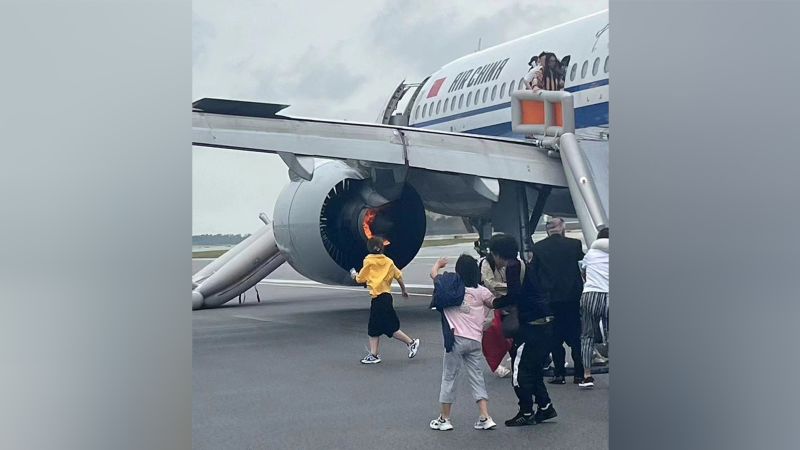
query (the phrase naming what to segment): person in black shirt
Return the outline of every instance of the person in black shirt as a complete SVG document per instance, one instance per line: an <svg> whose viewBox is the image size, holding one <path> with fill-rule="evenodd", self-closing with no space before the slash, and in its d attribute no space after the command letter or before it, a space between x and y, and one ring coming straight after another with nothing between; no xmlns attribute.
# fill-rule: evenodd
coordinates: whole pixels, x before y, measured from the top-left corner
<svg viewBox="0 0 800 450"><path fill-rule="evenodd" d="M515 239L509 235L500 234L493 236L489 244L491 254L499 268L506 267L507 294L494 300L493 308L501 308L515 306L518 312L519 322L519 329L513 340L513 346L510 352L513 359L512 370L512 384L518 399L519 411L517 415L504 422L506 426L522 426L535 424L557 416L543 380L542 365L550 349L553 334L552 325L553 318L543 292L538 285L534 270L526 269L522 283L520 283L521 262L517 258L519 247ZM537 405L537 412L533 413L534 398Z"/></svg>
<svg viewBox="0 0 800 450"><path fill-rule="evenodd" d="M581 381L584 368L582 363L580 339L581 334L580 301L583 289L583 283L580 271L579 263L584 257L581 240L564 237L565 223L562 218L553 218L545 224L548 237L536 243L533 247L533 258L539 283L544 290L551 309L555 317L554 328L555 339L553 340L552 355L554 376L549 383L556 384L565 384L565 360L566 354L563 344L570 346L574 367L573 383L577 384Z"/></svg>

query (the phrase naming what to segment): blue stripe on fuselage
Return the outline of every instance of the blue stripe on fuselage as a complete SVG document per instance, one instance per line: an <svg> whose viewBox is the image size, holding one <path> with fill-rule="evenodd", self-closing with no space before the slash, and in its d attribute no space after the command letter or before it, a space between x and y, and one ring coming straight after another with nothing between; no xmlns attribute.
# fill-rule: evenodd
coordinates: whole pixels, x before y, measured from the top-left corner
<svg viewBox="0 0 800 450"><path fill-rule="evenodd" d="M602 86L609 84L609 79L603 79L592 82L583 84L569 87L564 89L565 91L572 92L576 92Z"/></svg>
<svg viewBox="0 0 800 450"><path fill-rule="evenodd" d="M576 128L581 128L606 125L609 123L608 116L608 101L596 104L575 108L575 124ZM423 128L442 123L504 109L510 109L511 103L507 102L455 114L424 122L420 122L410 126L414 127ZM464 131L468 133L495 136L509 137L514 136L511 132L510 122ZM573 93L601 86L608 85L608 79L605 79L566 88L565 90Z"/></svg>

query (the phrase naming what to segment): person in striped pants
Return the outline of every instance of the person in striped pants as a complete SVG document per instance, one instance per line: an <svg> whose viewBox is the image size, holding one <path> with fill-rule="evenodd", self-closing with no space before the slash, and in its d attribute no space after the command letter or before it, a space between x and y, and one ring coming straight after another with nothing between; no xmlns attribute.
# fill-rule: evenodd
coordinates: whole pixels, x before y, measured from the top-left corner
<svg viewBox="0 0 800 450"><path fill-rule="evenodd" d="M581 336L581 354L584 371L583 378L579 383L579 388L594 388L594 380L591 374L591 367L596 337L595 333L600 329L599 323L602 319L606 342L608 338L608 329L609 309L608 304L609 282L609 231L607 227L600 231L580 264L583 277L585 281L580 303L582 331Z"/></svg>

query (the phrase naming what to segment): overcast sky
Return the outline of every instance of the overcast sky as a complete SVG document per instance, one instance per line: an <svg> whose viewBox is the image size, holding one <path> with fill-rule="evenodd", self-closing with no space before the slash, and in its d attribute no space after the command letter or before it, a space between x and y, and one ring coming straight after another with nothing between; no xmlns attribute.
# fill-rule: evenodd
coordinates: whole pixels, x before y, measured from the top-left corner
<svg viewBox="0 0 800 450"><path fill-rule="evenodd" d="M285 114L375 122L393 89L404 79L417 82L450 61L476 50L479 37L484 48L607 8L607 0L434 1L406 0L337 1L193 0L193 99L212 97L290 104ZM288 179L286 167L277 156L225 150L193 147L193 234L212 233L251 233L261 225L257 214L263 210L271 217L275 200Z"/></svg>

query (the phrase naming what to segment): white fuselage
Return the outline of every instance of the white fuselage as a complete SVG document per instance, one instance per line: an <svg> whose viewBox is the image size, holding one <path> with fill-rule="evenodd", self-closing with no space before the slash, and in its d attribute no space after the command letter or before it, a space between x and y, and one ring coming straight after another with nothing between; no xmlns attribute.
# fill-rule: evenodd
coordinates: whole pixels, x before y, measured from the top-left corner
<svg viewBox="0 0 800 450"><path fill-rule="evenodd" d="M575 125L587 136L608 128L609 77L608 70L608 11L606 10L462 57L446 65L431 75L422 87L410 111L409 126L494 136L517 137L511 131L510 92L525 88L522 79L529 69L528 63L531 57L543 51L555 53L559 59L571 56L566 75L565 90L575 94Z"/></svg>

